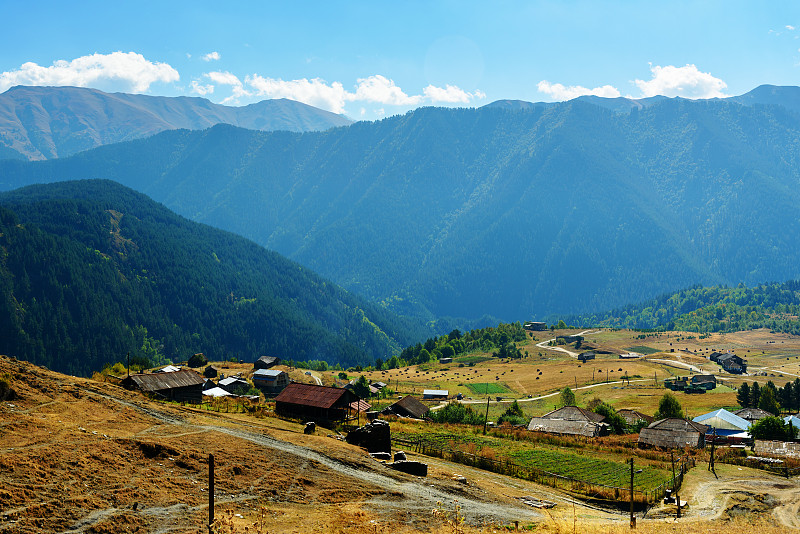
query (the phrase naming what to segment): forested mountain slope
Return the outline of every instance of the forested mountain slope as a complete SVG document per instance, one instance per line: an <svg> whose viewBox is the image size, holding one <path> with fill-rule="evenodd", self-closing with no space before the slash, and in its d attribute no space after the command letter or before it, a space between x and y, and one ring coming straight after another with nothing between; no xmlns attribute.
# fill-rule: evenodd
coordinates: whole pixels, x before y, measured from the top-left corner
<svg viewBox="0 0 800 534"><path fill-rule="evenodd" d="M298 102L285 99L266 100L242 107L220 105L198 97L167 97L120 93L107 93L93 89L74 87L37 87L15 86L0 95L0 159L9 158L35 160L63 157L98 146L150 136L164 130L181 129L204 129L221 122L255 130L317 131L350 124L350 119Z"/></svg>
<svg viewBox="0 0 800 534"><path fill-rule="evenodd" d="M376 358L386 358L404 346L424 338L429 332L395 317L300 266L241 237L186 220L140 194L111 181L80 181L24 188L0 196L0 352L73 374L87 374L108 362L122 361L127 353L156 360L165 356L180 361L199 351L214 359L240 358L250 362L265 354L298 360L321 359L345 365L372 364Z"/></svg>
<svg viewBox="0 0 800 534"><path fill-rule="evenodd" d="M733 332L750 329L767 328L800 336L800 280L781 283L762 284L754 287L747 287L741 284L735 287L719 286L710 287L696 286L676 292L663 295L638 304L633 304L602 313L587 315L570 316L563 318L567 324L639 329L681 330L704 333L711 332Z"/></svg>
<svg viewBox="0 0 800 534"><path fill-rule="evenodd" d="M399 312L429 319L444 316L476 318L486 313L505 320L608 309L692 285L745 284L800 278L800 120L786 105L744 105L728 100L700 101L657 99L624 113L581 100L542 107L461 109L424 108L385 120L315 133L254 132L221 125L202 132L171 131L147 139L105 147L54 162L0 162L0 188L10 188L29 183L92 177L113 179L143 192L185 216L244 235L291 258L358 293L382 301Z"/></svg>

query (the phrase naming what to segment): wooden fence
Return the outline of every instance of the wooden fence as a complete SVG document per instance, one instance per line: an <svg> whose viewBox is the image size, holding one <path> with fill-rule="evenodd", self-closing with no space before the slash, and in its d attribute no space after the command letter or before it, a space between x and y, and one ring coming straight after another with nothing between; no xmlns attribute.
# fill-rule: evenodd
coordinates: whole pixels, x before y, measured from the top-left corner
<svg viewBox="0 0 800 534"><path fill-rule="evenodd" d="M422 439L413 440L393 437L392 442L401 447L428 456L436 457L457 463L527 480L552 487L566 490L601 499L626 503L631 501L630 487L613 486L567 476L533 467L520 465L507 459L497 459L461 451L436 443L432 443ZM675 476L656 487L646 490L634 489L633 501L645 505L652 504L662 499L668 490L680 488L685 472L696 464L694 458L687 458L676 464Z"/></svg>

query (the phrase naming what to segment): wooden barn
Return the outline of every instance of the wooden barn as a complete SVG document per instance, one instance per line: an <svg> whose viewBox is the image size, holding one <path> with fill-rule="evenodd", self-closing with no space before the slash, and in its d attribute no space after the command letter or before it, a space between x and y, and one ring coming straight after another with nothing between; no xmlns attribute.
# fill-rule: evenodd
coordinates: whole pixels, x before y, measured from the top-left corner
<svg viewBox="0 0 800 534"><path fill-rule="evenodd" d="M282 416L302 419L308 421L322 422L333 421L344 421L357 418L358 414L352 409L352 404L360 400L358 396L347 389L297 383L291 383L276 396L276 413Z"/></svg>
<svg viewBox="0 0 800 534"><path fill-rule="evenodd" d="M202 399L202 393L205 380L198 372L188 369L171 372L146 374L132 374L122 380L122 386L129 390L137 389L143 392L152 394L168 400L183 402L200 403Z"/></svg>
<svg viewBox="0 0 800 534"><path fill-rule="evenodd" d="M753 423L767 417L773 416L773 414L759 408L744 408L734 412L734 414L741 418Z"/></svg>
<svg viewBox="0 0 800 534"><path fill-rule="evenodd" d="M276 365L280 364L280 358L273 356L262 356L254 362L254 370L264 369L268 369Z"/></svg>
<svg viewBox="0 0 800 534"><path fill-rule="evenodd" d="M579 435L587 437L595 437L607 434L608 426L604 421L604 416L579 407L567 406L548 413L540 417L532 418L527 428L530 431L544 432L548 433L572 435Z"/></svg>
<svg viewBox="0 0 800 534"><path fill-rule="evenodd" d="M404 417L418 419L423 419L430 409L414 397L410 396L406 396L386 408L380 412L385 415L395 415L400 417Z"/></svg>
<svg viewBox="0 0 800 534"><path fill-rule="evenodd" d="M252 379L254 386L260 390L266 395L278 395L290 382L288 374L284 371L276 369L259 369L253 373Z"/></svg>
<svg viewBox="0 0 800 534"><path fill-rule="evenodd" d="M595 359L595 353L590 351L580 353L577 358L580 361L585 363L586 361Z"/></svg>
<svg viewBox="0 0 800 534"><path fill-rule="evenodd" d="M708 430L706 425L679 418L666 418L654 422L640 431L638 442L640 447L682 448L686 446L700 448L705 447L705 435Z"/></svg>
<svg viewBox="0 0 800 534"><path fill-rule="evenodd" d="M621 409L617 411L617 414L624 418L628 425L634 426L640 422L644 422L648 424L652 423L654 419L653 417L633 409Z"/></svg>

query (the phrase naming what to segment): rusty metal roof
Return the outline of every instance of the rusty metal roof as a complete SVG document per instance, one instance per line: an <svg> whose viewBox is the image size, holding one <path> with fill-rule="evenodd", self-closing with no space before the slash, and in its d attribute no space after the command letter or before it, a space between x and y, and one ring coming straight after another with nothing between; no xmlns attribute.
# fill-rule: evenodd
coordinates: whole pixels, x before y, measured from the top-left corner
<svg viewBox="0 0 800 534"><path fill-rule="evenodd" d="M547 419L573 421L586 421L598 423L603 421L605 417L601 415L579 407L573 406L566 406L550 412L542 416L542 418Z"/></svg>
<svg viewBox="0 0 800 534"><path fill-rule="evenodd" d="M359 400L358 396L346 389L337 388L307 384L295 383L290 383L286 388L281 391L276 398L276 402L308 406L313 407L327 409L339 404L345 406L351 402Z"/></svg>
<svg viewBox="0 0 800 534"><path fill-rule="evenodd" d="M389 408L392 412L399 413L400 415L413 417L422 420L429 410L428 407L412 396L407 396L393 404Z"/></svg>
<svg viewBox="0 0 800 534"><path fill-rule="evenodd" d="M204 384L205 380L200 374L195 371L188 369L184 369L179 371L164 373L140 374L133 374L125 381L129 380L137 386L141 391L152 392Z"/></svg>

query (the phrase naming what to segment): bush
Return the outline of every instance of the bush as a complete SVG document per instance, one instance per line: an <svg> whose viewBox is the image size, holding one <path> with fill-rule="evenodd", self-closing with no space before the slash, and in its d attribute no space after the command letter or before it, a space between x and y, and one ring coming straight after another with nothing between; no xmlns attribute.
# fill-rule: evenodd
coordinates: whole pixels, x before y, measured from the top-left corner
<svg viewBox="0 0 800 534"><path fill-rule="evenodd" d="M188 360L187 365L191 368L196 368L204 366L208 364L208 361L202 352L195 354Z"/></svg>
<svg viewBox="0 0 800 534"><path fill-rule="evenodd" d="M475 425L484 425L485 418L481 416L470 406L455 402L450 402L443 408L439 410L429 412L429 417L433 422L440 423L453 423Z"/></svg>
<svg viewBox="0 0 800 534"><path fill-rule="evenodd" d="M0 378L0 400L14 400L16 397L16 392L11 388L10 383L10 377L7 375Z"/></svg>
<svg viewBox="0 0 800 534"><path fill-rule="evenodd" d="M752 424L749 431L753 439L768 440L787 441L795 439L798 432L798 428L794 427L790 424L785 422L780 418L775 416L771 416L762 419Z"/></svg>

